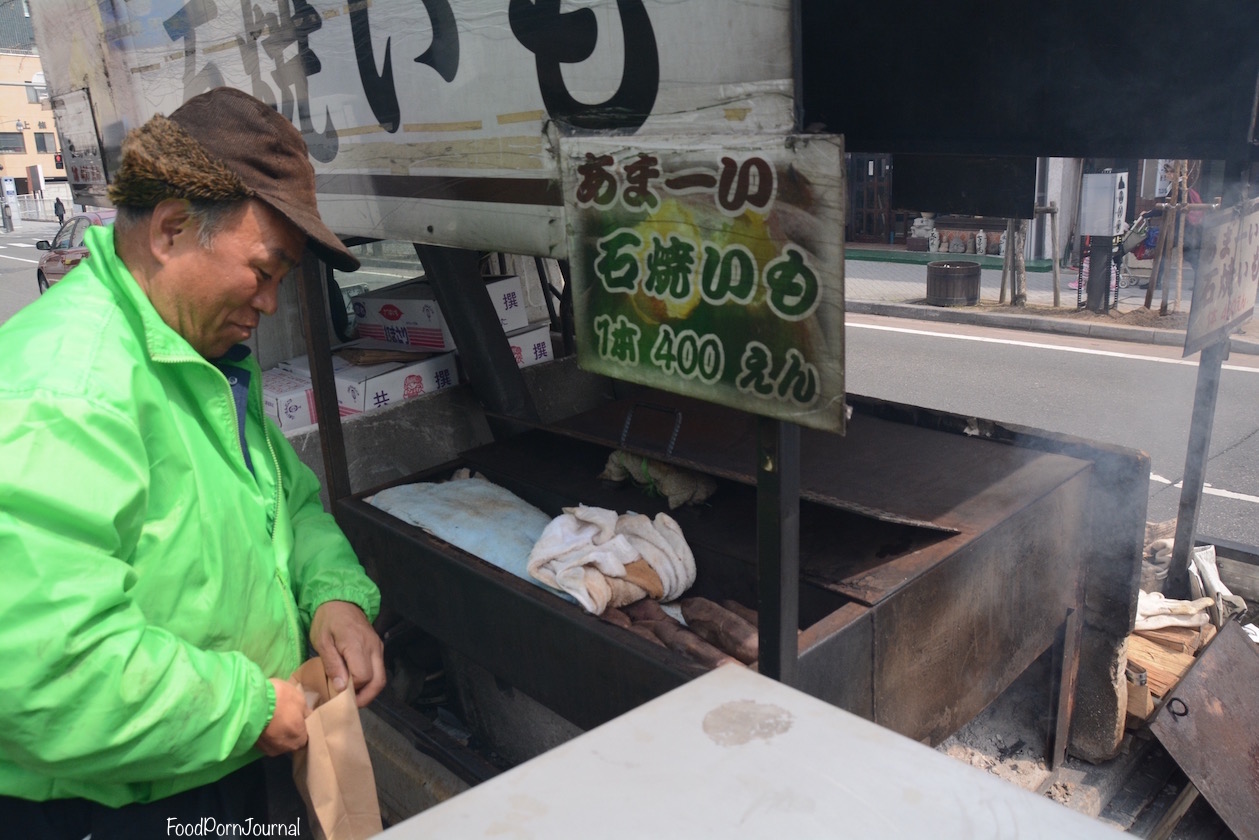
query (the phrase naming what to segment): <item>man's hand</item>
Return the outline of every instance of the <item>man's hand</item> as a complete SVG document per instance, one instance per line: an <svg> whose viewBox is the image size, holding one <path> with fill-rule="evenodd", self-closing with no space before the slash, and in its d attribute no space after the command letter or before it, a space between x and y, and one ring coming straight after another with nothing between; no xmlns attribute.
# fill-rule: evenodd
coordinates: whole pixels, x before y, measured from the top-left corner
<svg viewBox="0 0 1259 840"><path fill-rule="evenodd" d="M355 692L356 705L361 708L369 704L382 691L386 680L383 656L383 643L358 605L342 601L328 601L316 608L312 622L310 634L311 643L323 662L326 674L336 689L340 690L352 682Z"/></svg>
<svg viewBox="0 0 1259 840"><path fill-rule="evenodd" d="M272 678L270 682L274 686L276 698L275 709L271 719L257 741L256 746L267 756L276 756L299 749L307 743L308 736L304 720L309 713L304 694L301 688L289 682Z"/></svg>

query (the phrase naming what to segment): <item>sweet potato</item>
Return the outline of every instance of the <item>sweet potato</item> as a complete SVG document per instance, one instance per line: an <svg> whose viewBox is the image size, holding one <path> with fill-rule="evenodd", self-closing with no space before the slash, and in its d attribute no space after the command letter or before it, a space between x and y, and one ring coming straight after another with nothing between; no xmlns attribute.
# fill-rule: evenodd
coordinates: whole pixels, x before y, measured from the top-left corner
<svg viewBox="0 0 1259 840"><path fill-rule="evenodd" d="M614 607L607 607L599 617L603 620L611 624L628 629L632 623L630 618L623 612L619 609Z"/></svg>
<svg viewBox="0 0 1259 840"><path fill-rule="evenodd" d="M669 617L665 620L637 622L634 627L647 627L669 648L707 668L715 668L728 663L737 663L737 661Z"/></svg>
<svg viewBox="0 0 1259 840"><path fill-rule="evenodd" d="M733 612L708 599L698 596L683 599L679 602L688 628L703 639L746 665L758 660L759 640L757 627Z"/></svg>
<svg viewBox="0 0 1259 840"><path fill-rule="evenodd" d="M759 621L758 614L756 610L746 606L739 602L732 599L722 599L721 605L742 618L755 627L759 626Z"/></svg>
<svg viewBox="0 0 1259 840"><path fill-rule="evenodd" d="M628 626L627 630L656 645L663 647L667 647L663 641L646 625L649 623L641 623Z"/></svg>
<svg viewBox="0 0 1259 840"><path fill-rule="evenodd" d="M621 610L634 622L645 621L652 621L671 620L655 600L645 598L639 601L622 606Z"/></svg>

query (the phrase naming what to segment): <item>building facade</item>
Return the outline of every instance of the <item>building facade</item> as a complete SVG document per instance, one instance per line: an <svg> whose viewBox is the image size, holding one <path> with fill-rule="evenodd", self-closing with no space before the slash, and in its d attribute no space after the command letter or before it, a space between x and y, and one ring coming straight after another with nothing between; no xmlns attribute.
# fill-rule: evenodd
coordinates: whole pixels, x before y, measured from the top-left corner
<svg viewBox="0 0 1259 840"><path fill-rule="evenodd" d="M28 0L13 0L0 5L0 178L12 178L17 195L48 193L48 184L61 185L67 180L62 164L60 139L57 133L40 59L36 50ZM54 187L53 192L62 193Z"/></svg>

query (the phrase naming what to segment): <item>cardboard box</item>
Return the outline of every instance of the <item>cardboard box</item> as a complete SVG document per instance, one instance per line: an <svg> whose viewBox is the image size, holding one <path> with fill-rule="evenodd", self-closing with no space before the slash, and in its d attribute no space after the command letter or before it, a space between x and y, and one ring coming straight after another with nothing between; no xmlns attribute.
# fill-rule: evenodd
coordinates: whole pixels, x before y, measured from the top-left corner
<svg viewBox="0 0 1259 840"><path fill-rule="evenodd" d="M528 326L528 315L525 303L522 282L518 275L497 275L485 277L487 291L505 333L510 333Z"/></svg>
<svg viewBox="0 0 1259 840"><path fill-rule="evenodd" d="M454 353L444 353L425 357L412 363L393 362L367 366L347 366L334 373L338 402L343 412L360 412L383 408L409 398L435 392L459 383Z"/></svg>
<svg viewBox="0 0 1259 840"><path fill-rule="evenodd" d="M508 341L517 363L521 368L553 359L549 321L536 324L532 324L508 334Z"/></svg>
<svg viewBox="0 0 1259 840"><path fill-rule="evenodd" d="M455 350L454 341L430 285L422 277L355 296L352 300L359 336L434 351ZM515 275L485 277L487 290L504 331L512 331L527 325L527 315L520 278Z"/></svg>
<svg viewBox="0 0 1259 840"><path fill-rule="evenodd" d="M302 355L297 357L279 362L275 367L308 379L312 377L308 356ZM350 362L334 354L331 356L333 373L350 366Z"/></svg>
<svg viewBox="0 0 1259 840"><path fill-rule="evenodd" d="M310 378L277 368L262 372L264 411L275 420L286 433L316 425L315 404Z"/></svg>

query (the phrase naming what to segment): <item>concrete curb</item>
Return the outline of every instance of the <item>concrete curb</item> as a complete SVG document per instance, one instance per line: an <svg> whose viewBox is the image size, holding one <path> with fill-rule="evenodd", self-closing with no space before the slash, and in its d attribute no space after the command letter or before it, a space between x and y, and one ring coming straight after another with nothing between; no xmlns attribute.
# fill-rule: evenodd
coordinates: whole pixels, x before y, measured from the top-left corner
<svg viewBox="0 0 1259 840"><path fill-rule="evenodd" d="M1030 314L988 313L959 308L888 302L848 301L845 306L848 312L912 319L1013 329L1169 346L1183 346L1185 338L1183 331L1174 330L1091 323ZM1232 335L1230 339L1230 352L1259 355L1259 341Z"/></svg>

